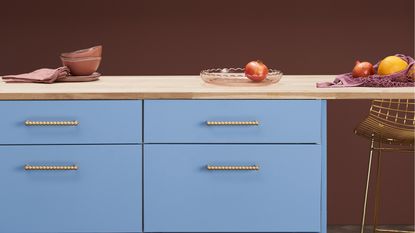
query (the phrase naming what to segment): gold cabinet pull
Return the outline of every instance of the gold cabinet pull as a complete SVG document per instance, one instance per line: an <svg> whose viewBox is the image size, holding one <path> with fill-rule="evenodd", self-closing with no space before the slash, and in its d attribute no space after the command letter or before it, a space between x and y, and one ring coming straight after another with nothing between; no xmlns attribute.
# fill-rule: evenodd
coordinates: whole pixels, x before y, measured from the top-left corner
<svg viewBox="0 0 415 233"><path fill-rule="evenodd" d="M206 124L209 126L236 126L240 125L253 126L257 126L259 125L259 121L257 120L253 121L206 121Z"/></svg>
<svg viewBox="0 0 415 233"><path fill-rule="evenodd" d="M79 125L79 121L74 120L72 121L36 121L26 120L24 124L27 126L77 126Z"/></svg>
<svg viewBox="0 0 415 233"><path fill-rule="evenodd" d="M78 166L74 165L66 166L40 166L26 165L25 164L24 169L28 171L33 170L77 170L79 169Z"/></svg>
<svg viewBox="0 0 415 233"><path fill-rule="evenodd" d="M221 166L207 165L207 169L210 170L256 170L256 171L260 170L260 166L259 165L245 166Z"/></svg>

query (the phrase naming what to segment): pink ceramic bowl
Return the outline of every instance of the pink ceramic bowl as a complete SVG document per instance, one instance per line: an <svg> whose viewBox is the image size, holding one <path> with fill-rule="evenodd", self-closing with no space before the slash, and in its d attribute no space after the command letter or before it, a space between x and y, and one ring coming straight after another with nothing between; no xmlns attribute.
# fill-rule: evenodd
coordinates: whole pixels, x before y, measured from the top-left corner
<svg viewBox="0 0 415 233"><path fill-rule="evenodd" d="M71 58L61 57L62 62L64 66L66 66L70 69L71 75L80 76L90 75L97 71L101 61L101 57L95 57L75 58Z"/></svg>
<svg viewBox="0 0 415 233"><path fill-rule="evenodd" d="M70 58L78 58L97 57L101 57L102 55L102 47L100 44L99 46L95 46L90 48L79 50L71 52L63 53L62 52L61 57Z"/></svg>

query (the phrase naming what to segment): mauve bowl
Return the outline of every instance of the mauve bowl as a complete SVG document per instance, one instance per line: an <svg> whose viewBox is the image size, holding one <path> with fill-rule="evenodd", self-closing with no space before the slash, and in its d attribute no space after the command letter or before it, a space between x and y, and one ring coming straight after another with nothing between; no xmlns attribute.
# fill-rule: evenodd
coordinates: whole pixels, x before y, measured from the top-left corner
<svg viewBox="0 0 415 233"><path fill-rule="evenodd" d="M101 57L95 57L75 58L69 58L61 57L61 58L63 65L68 67L71 73L71 75L80 76L90 75L97 71L101 61Z"/></svg>
<svg viewBox="0 0 415 233"><path fill-rule="evenodd" d="M90 48L78 50L76 51L64 53L61 54L61 57L70 58L78 58L97 57L101 57L102 55L102 47L100 44L99 46L95 46Z"/></svg>

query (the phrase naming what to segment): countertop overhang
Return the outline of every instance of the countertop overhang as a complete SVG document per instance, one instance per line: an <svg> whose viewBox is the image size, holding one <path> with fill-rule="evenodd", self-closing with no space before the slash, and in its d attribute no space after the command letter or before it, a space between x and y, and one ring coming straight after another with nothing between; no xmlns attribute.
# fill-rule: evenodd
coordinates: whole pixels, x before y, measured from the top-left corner
<svg viewBox="0 0 415 233"><path fill-rule="evenodd" d="M234 87L228 86L222 86L204 83L199 76L102 76L100 81L79 83L27 84L17 84L0 82L0 100L36 100L105 99L383 99L411 99L415 98L415 87L391 88L367 88L363 87L333 88L316 88L316 82L323 82L334 81L335 75L285 75L279 83L266 86Z"/></svg>

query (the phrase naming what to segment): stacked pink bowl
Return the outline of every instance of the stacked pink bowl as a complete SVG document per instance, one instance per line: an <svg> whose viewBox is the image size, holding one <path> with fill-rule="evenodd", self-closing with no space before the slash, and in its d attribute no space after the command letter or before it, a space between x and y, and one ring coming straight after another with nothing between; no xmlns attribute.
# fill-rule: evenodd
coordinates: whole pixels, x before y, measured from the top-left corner
<svg viewBox="0 0 415 233"><path fill-rule="evenodd" d="M97 71L101 61L102 57L102 46L96 46L86 49L84 49L66 53L62 53L60 57L64 66L66 66L70 69L71 75L80 76L87 76L92 74Z"/></svg>

